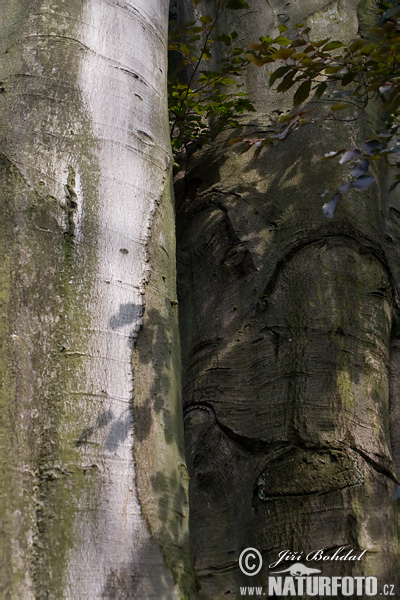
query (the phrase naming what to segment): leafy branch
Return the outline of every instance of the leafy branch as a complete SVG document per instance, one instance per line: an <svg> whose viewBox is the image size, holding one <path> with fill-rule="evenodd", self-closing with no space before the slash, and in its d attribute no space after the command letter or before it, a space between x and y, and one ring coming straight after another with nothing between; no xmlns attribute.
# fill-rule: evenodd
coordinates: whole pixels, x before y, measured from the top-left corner
<svg viewBox="0 0 400 600"><path fill-rule="evenodd" d="M243 86L238 81L249 61L245 55L245 50L234 45L238 35L235 31L229 34L215 35L216 24L225 10L238 10L248 8L246 0L214 0L213 15L203 15L196 21L184 24L180 29L170 27L169 41L170 61L171 67L168 82L168 94L171 130L172 149L177 152L191 143L207 141L226 127L239 127L237 117L244 112L255 110L245 93L239 89ZM204 68L213 59L213 48L215 44L222 45L226 50L225 57L212 69ZM201 0L193 0L196 6Z"/></svg>
<svg viewBox="0 0 400 600"><path fill-rule="evenodd" d="M285 25L279 26L280 35L274 38L263 36L258 43L252 44L246 56L254 65L281 64L269 76L270 89L277 83L276 91L281 94L294 88L293 107L289 114L281 115L276 132L260 139L234 138L231 143L243 142L243 152L255 146L255 159L265 146L286 138L295 129L316 120L313 108L307 110L302 106L311 98L328 108L328 113L322 118L349 122L358 118L372 102L378 106L381 128L377 129L373 138L365 141L361 146L325 153L324 160L340 157L340 164L353 162L349 180L336 189L331 200L324 205L323 209L326 216L332 219L338 200L351 189L366 190L374 183L374 177L368 172L372 161L382 160L393 169L400 169L398 158L400 149L398 145L399 124L400 69L398 59L400 55L400 41L399 28L400 6L380 1L377 5L377 24L370 29L367 38L359 38L349 44L329 38L314 40L310 39L311 29L301 24L295 26L299 33L293 41L283 35L289 30ZM400 174L396 173L390 191L400 184Z"/></svg>
<svg viewBox="0 0 400 600"><path fill-rule="evenodd" d="M169 101L172 145L175 153L195 142L207 142L226 127L239 127L238 115L255 110L247 96L241 89L240 79L249 63L261 67L265 65L276 66L269 77L269 87L279 93L293 92L293 108L284 115L281 111L278 121L268 134L258 138L241 136L232 138L230 144L242 143L242 153L254 148L254 160L265 146L283 141L295 130L308 124L323 120L351 122L368 113L371 103L378 108L380 128L375 127L374 136L361 144L325 153L323 160L339 159L340 164L351 164L350 178L333 191L333 197L322 207L326 216L332 219L338 200L351 189L365 190L374 184L374 178L370 173L371 163L382 160L396 173L390 191L400 185L398 136L400 124L399 106L400 88L400 29L399 25L400 7L397 2L376 2L376 24L362 37L347 43L329 38L313 40L311 29L303 24L296 25L294 39L287 37L289 30L285 25L278 26L279 34L275 37L263 36L247 49L237 46L237 31L215 35L216 25L224 11L248 8L246 0L211 0L215 9L212 15L203 15L195 22L187 23L179 30L171 29L169 46L175 68L169 76ZM213 69L205 67L212 61L215 44L225 47L225 58L213 63ZM317 106L326 108L323 112L317 112ZM202 0L193 0L195 6Z"/></svg>

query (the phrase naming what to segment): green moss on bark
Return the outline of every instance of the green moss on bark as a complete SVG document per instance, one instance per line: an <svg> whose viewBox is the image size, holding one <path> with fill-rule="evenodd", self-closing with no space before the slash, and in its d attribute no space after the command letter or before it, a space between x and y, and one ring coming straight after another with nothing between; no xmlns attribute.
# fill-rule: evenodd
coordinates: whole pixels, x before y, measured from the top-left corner
<svg viewBox="0 0 400 600"><path fill-rule="evenodd" d="M96 487L84 466L84 458L76 443L89 418L80 397L85 357L90 351L90 297L97 266L96 238L97 234L98 170L96 156L96 145L80 95L78 82L81 54L77 51L78 25L83 3L79 1L48 8L41 2L6 2L2 8L3 24L9 34L2 38L1 78L5 90L0 96L0 118L3 130L1 169L0 205L3 217L0 242L5 254L0 277L2 347L0 356L2 421L0 428L0 498L4 507L2 527L0 580L4 597L25 597L62 598L65 594L65 576L71 549L80 542L75 525L83 493L96 496ZM78 169L86 214L80 224L83 242L75 240L76 176Z"/></svg>

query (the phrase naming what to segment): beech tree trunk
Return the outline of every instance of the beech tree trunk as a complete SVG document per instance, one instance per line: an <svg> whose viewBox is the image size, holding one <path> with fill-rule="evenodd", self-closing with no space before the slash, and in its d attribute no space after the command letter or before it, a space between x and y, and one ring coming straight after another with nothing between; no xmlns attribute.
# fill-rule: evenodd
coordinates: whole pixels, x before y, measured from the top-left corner
<svg viewBox="0 0 400 600"><path fill-rule="evenodd" d="M165 96L168 0L4 0L0 8L0 243L3 250L0 273L1 381L0 458L0 595L5 598L218 598L238 595L238 586L250 583L238 569L239 554L249 545L258 548L268 566L281 550L308 551L346 546L366 552L362 562L323 563L323 575L374 575L383 583L396 583L398 564L398 507L393 498L400 461L400 336L398 302L399 266L398 199L388 195L385 174L375 171L377 182L370 193L349 195L329 221L323 216L321 193L344 176L335 163L320 163L322 153L348 144L350 133L358 143L368 135L368 124L314 124L292 134L286 142L262 152L256 163L227 147L225 135L192 158L179 206L180 339L178 334L170 151ZM308 23L322 36L353 38L364 24L370 6L358 0L327 2L316 0L284 5L276 0L249 0L252 9L235 14L220 27L237 30L244 45L280 24ZM250 67L245 84L259 112L242 124L251 132L269 127L272 111L291 102L265 93L266 80L264 71ZM190 470L191 547L202 589L198 593L190 566L186 469L182 444L180 342L182 346L186 447ZM269 570L265 567L250 584L264 583ZM177 10L186 15L195 7L181 0Z"/></svg>
<svg viewBox="0 0 400 600"><path fill-rule="evenodd" d="M398 505L393 498L400 464L398 287L400 282L399 198L388 194L386 176L375 167L376 182L370 192L348 194L338 205L334 219L326 219L322 210L324 189L339 185L348 172L336 162L321 162L321 157L328 151L351 147L351 135L357 145L371 135L367 121L346 123L317 120L275 146L265 148L254 163L250 153L238 154L226 141L239 133L229 132L192 156L180 185L178 216L178 271L186 442L190 479L191 543L203 594L206 598L238 597L239 585L265 585L270 565L284 549L305 554L323 548L328 554L343 546L358 552L366 551L361 561L306 563L328 576L376 576L380 584L396 582L398 570ZM282 4L276 0L249 0L250 11L227 11L222 30L239 32L235 45L242 47L264 35L278 35L277 25L292 27L299 22L312 26L314 38L352 39L373 20L372 4L356 0L328 2L321 0ZM260 136L270 125L274 110L291 108L291 98L268 92L265 70L249 66L245 86L258 112L243 119L243 134ZM252 546L261 552L265 566L256 577L244 577L238 566L241 551ZM178 7L188 18L188 4L182 1ZM209 12L209 6L201 2L195 10Z"/></svg>
<svg viewBox="0 0 400 600"><path fill-rule="evenodd" d="M168 0L53 0L3 0L0 7L0 115L1 289L0 552L0 594L2 598L178 598L191 595L192 578L188 562L187 475L183 453L180 390L180 364L175 279L174 216L171 194L171 164L166 101L166 47L168 16Z"/></svg>

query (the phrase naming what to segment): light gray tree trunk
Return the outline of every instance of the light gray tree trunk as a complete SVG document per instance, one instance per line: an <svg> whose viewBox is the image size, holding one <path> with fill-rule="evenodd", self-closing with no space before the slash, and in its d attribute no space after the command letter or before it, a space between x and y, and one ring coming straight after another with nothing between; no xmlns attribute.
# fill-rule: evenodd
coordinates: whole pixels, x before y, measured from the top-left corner
<svg viewBox="0 0 400 600"><path fill-rule="evenodd" d="M2 598L177 598L189 593L192 585L187 549L187 474L183 455L180 394L180 368L175 281L174 221L170 179L170 151L166 102L166 45L168 14L168 0L53 0L3 0L0 7L0 102L1 302L0 539L0 594Z"/></svg>
<svg viewBox="0 0 400 600"><path fill-rule="evenodd" d="M332 552L342 546L366 553L361 561L306 563L322 570L322 575L378 576L379 584L395 583L398 571L398 507L393 498L400 466L398 301L399 271L399 197L388 196L385 175L374 169L377 182L370 193L351 193L339 203L334 219L325 218L322 209L324 189L337 186L348 173L336 163L320 161L325 152L351 146L350 135L358 145L370 135L367 123L360 119L355 123L316 122L299 130L278 145L266 148L254 163L251 154L238 154L226 141L239 133L228 133L196 153L190 161L178 207L178 267L186 442L190 478L191 541L204 597L237 597L240 585L265 584L272 564L283 550L306 553L323 548ZM313 38L353 39L374 15L371 5L357 1L285 3L275 1L249 0L250 11L232 11L221 26L225 32L238 31L236 45L242 47L266 34L278 35L277 25L284 24L290 28L300 21L313 27ZM291 99L268 93L266 71L250 65L245 84L258 113L244 119L244 133L261 137L270 125L274 110L291 108ZM238 556L248 546L261 551L265 565L257 577L247 578L239 571ZM205 2L193 10L210 10Z"/></svg>

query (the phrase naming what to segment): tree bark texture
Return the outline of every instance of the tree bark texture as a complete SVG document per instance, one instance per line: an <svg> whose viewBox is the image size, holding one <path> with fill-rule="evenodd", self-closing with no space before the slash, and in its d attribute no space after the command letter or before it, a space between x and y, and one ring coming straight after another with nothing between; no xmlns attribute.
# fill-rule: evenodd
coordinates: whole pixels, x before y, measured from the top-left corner
<svg viewBox="0 0 400 600"><path fill-rule="evenodd" d="M269 566L282 550L310 552L322 548L332 551L342 546L366 552L361 562L337 562L309 565L323 569L323 575L373 575L381 582L395 583L398 570L398 504L393 499L400 464L398 287L399 283L399 198L388 194L386 176L375 168L376 183L370 192L352 192L339 203L333 220L323 216L321 195L328 186L339 185L348 172L334 162L320 161L325 152L351 146L350 135L358 145L370 135L367 123L359 119L355 124L319 121L298 130L278 145L267 147L253 163L251 153L237 154L226 142L238 132L222 136L193 156L185 176L178 208L178 270L186 442L190 481L191 531L192 549L205 598L218 598L238 594L238 585L265 584ZM371 6L357 1L282 3L275 1L249 0L250 11L231 11L234 21L223 23L225 32L238 31L237 46L243 46L265 34L278 35L277 26L282 23L291 28L299 22L312 26L314 38L353 39L374 15ZM273 110L290 108L292 99L267 92L266 72L251 65L246 76L246 88L257 107L257 115L248 117L244 133L267 130ZM265 567L256 577L246 578L239 570L238 557L247 546L261 550ZM208 10L201 2L195 10Z"/></svg>
<svg viewBox="0 0 400 600"><path fill-rule="evenodd" d="M170 151L165 89L168 0L3 0L0 9L0 99L1 305L0 538L0 594L2 598L177 598L189 593L192 585L187 550L187 475L183 453L180 392L180 367L175 280L174 219L170 185Z"/></svg>

